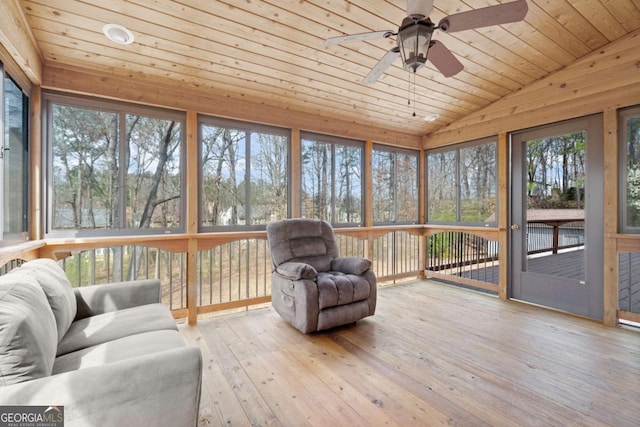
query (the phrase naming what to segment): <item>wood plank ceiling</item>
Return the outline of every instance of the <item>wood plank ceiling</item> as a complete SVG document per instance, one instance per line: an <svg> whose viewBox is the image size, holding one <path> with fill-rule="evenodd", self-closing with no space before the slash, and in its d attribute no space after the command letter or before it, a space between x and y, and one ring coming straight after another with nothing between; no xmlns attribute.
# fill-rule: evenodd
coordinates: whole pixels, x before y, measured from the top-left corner
<svg viewBox="0 0 640 427"><path fill-rule="evenodd" d="M86 69L136 78L163 85L206 91L217 96L251 100L269 105L416 135L429 134L511 93L640 28L640 0L528 0L529 11L523 22L449 34L438 32L433 37L445 44L465 66L464 71L451 78L442 77L429 63L416 74L415 102L409 92L408 72L402 69L399 58L375 84L365 85L360 82L395 41L384 39L325 48L322 41L327 37L371 31L395 30L405 15L405 0L270 0L266 1L250 0L109 0L19 0L46 65ZM435 22L450 14L507 2L503 0L436 0L430 18ZM135 42L127 47L114 44L103 37L102 28L105 23L123 24L135 34ZM429 123L422 119L431 113L440 115L435 122Z"/></svg>

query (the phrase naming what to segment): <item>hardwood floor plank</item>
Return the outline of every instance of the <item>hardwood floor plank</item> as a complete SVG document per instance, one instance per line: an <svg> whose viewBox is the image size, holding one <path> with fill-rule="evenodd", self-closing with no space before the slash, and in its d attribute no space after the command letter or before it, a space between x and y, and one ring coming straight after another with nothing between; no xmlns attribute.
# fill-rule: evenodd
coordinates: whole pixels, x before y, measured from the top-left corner
<svg viewBox="0 0 640 427"><path fill-rule="evenodd" d="M242 407L248 419L248 424L253 426L264 425L282 425L261 396L259 391L254 383L250 379L235 355L220 334L220 330L226 327L224 321L212 328L204 328L200 327L204 340L217 358L222 376L226 378L234 395ZM215 376L216 372L211 373Z"/></svg>
<svg viewBox="0 0 640 427"><path fill-rule="evenodd" d="M247 425L249 421L241 405L222 371L222 365L213 353L203 338L199 328L182 325L179 329L187 344L199 346L202 352L203 360L203 381L201 395L200 414L197 426L214 426Z"/></svg>
<svg viewBox="0 0 640 427"><path fill-rule="evenodd" d="M431 425L486 426L637 426L640 413L640 332L604 326L594 321L513 301L504 301L481 293L426 281L380 287L376 315L346 326L315 334L302 334L286 323L270 308L201 320L194 330L183 331L186 340L203 348L205 367L200 425L220 424L226 419L225 425L284 425L416 426Z"/></svg>

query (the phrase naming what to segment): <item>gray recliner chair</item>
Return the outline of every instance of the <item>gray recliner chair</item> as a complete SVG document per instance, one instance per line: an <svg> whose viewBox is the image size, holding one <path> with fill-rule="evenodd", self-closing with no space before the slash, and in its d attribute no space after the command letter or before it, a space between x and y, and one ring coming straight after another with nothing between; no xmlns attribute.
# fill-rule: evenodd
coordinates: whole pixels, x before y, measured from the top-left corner
<svg viewBox="0 0 640 427"><path fill-rule="evenodd" d="M376 278L371 268L371 261L365 258L351 257L339 257L332 227L325 221L310 219L288 219L267 224L267 234L273 266L272 281L272 305L282 318L304 333L323 330L355 322L360 319L374 314L376 305L377 289Z"/></svg>

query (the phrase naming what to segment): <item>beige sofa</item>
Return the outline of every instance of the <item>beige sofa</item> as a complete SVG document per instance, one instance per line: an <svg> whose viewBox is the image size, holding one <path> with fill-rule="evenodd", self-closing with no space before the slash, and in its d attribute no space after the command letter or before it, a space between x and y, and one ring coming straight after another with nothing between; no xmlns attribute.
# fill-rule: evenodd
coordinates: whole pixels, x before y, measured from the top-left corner
<svg viewBox="0 0 640 427"><path fill-rule="evenodd" d="M73 288L58 263L47 258L28 262L0 278L0 405L64 406L65 426L196 426L200 395L202 368L201 352L198 348L186 346L177 330L176 324L168 308L160 302L160 282L155 280L137 281Z"/></svg>

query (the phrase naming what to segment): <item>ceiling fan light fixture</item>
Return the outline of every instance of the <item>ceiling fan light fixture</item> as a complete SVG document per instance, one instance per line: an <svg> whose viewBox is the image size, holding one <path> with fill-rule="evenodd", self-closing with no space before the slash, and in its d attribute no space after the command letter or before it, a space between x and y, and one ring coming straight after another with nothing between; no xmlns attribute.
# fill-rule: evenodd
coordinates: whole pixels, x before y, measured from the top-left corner
<svg viewBox="0 0 640 427"><path fill-rule="evenodd" d="M427 122L432 122L436 121L439 117L439 114L435 113L433 114L431 114L424 117L424 120Z"/></svg>
<svg viewBox="0 0 640 427"><path fill-rule="evenodd" d="M397 40L398 46L402 59L403 65L406 70L415 72L425 65L434 27L430 20L415 20L407 16L403 22L402 26L399 30Z"/></svg>
<svg viewBox="0 0 640 427"><path fill-rule="evenodd" d="M125 27L121 25L115 24L107 24L103 26L103 32L106 37L111 41L115 43L123 45L127 45L133 43L134 39L133 33Z"/></svg>

